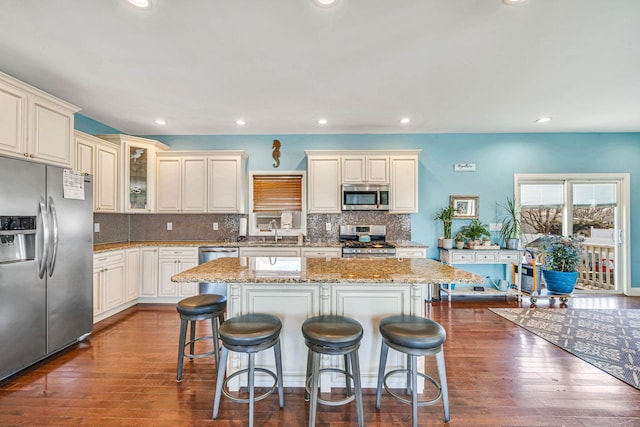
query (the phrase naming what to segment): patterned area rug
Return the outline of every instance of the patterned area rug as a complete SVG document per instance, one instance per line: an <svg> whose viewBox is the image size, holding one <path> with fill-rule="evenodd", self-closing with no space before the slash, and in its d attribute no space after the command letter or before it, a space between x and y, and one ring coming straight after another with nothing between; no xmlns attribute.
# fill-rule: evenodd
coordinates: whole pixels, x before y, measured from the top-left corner
<svg viewBox="0 0 640 427"><path fill-rule="evenodd" d="M640 389L640 310L622 309L568 309L514 308L489 308L495 313L584 360L607 373L635 387Z"/></svg>

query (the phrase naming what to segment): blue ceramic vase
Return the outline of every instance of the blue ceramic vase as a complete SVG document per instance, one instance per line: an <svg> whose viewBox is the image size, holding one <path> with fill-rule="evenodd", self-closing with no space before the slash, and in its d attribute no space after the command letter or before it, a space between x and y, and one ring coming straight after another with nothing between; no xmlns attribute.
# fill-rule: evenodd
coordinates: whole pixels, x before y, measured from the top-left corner
<svg viewBox="0 0 640 427"><path fill-rule="evenodd" d="M546 285L547 291L552 294L570 294L573 292L578 276L578 271L570 272L563 272L551 270L543 270L543 274Z"/></svg>

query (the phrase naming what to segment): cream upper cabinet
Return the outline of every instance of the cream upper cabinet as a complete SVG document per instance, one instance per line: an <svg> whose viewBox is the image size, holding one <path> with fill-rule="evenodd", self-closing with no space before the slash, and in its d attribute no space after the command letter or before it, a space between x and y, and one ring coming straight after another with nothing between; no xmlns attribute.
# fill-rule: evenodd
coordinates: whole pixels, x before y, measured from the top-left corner
<svg viewBox="0 0 640 427"><path fill-rule="evenodd" d="M208 166L207 170L208 182L208 204L207 211L211 213L246 213L246 168L247 156L245 152L222 154L208 157Z"/></svg>
<svg viewBox="0 0 640 427"><path fill-rule="evenodd" d="M418 154L413 155L396 155L390 156L390 213L414 213L418 212Z"/></svg>
<svg viewBox="0 0 640 427"><path fill-rule="evenodd" d="M97 137L109 141L119 146L121 154L120 167L120 204L122 212L137 213L154 212L156 188L156 156L158 152L166 151L169 147L155 140L119 134L102 134Z"/></svg>
<svg viewBox="0 0 640 427"><path fill-rule="evenodd" d="M389 183L389 157L384 155L362 155L353 154L342 156L342 183L348 184L363 183L367 183L384 184Z"/></svg>
<svg viewBox="0 0 640 427"><path fill-rule="evenodd" d="M246 213L246 168L247 156L244 151L178 151L157 153L157 212L202 213Z"/></svg>
<svg viewBox="0 0 640 427"><path fill-rule="evenodd" d="M165 152L158 156L157 168L158 176L157 183L158 187L157 196L157 212L206 212L207 206L207 158L203 156L164 156Z"/></svg>
<svg viewBox="0 0 640 427"><path fill-rule="evenodd" d="M80 109L74 106L0 72L0 153L14 157L18 157L54 165L70 168L74 166L74 146L73 141L74 113Z"/></svg>
<svg viewBox="0 0 640 427"><path fill-rule="evenodd" d="M341 156L323 154L315 155L308 151L307 152L308 205L307 213L341 213Z"/></svg>
<svg viewBox="0 0 640 427"><path fill-rule="evenodd" d="M81 172L90 174L94 176L93 184L94 186L94 212L118 212L119 188L119 147L111 143L79 131L74 131L75 149L75 169Z"/></svg>

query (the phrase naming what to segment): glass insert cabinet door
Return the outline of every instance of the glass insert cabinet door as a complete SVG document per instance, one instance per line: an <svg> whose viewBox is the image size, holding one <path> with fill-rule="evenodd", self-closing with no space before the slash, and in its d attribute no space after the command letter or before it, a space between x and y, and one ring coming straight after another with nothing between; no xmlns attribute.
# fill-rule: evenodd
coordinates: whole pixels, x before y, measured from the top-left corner
<svg viewBox="0 0 640 427"><path fill-rule="evenodd" d="M132 145L128 145L128 151L129 189L128 206L130 210L147 210L149 206L149 199L148 195L149 191L149 148Z"/></svg>

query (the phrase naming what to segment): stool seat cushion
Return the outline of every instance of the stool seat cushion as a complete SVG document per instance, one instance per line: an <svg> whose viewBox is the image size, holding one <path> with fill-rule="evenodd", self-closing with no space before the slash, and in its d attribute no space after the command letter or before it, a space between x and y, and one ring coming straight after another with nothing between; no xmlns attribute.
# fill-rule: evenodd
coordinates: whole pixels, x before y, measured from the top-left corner
<svg viewBox="0 0 640 427"><path fill-rule="evenodd" d="M446 332L440 324L432 320L421 317L408 315L397 315L384 318L380 323L379 330L383 338L394 344L404 347L416 349L430 349L439 347L446 341Z"/></svg>
<svg viewBox="0 0 640 427"><path fill-rule="evenodd" d="M358 321L347 317L334 315L322 315L306 319L302 326L302 332L305 339L313 344L328 347L347 347L355 344L361 340L363 335L363 329L361 325Z"/></svg>
<svg viewBox="0 0 640 427"><path fill-rule="evenodd" d="M178 302L176 308L179 313L187 315L198 315L214 313L219 311L223 311L226 307L226 296L217 294L203 294L185 298Z"/></svg>
<svg viewBox="0 0 640 427"><path fill-rule="evenodd" d="M231 345L244 346L252 346L277 338L282 327L282 323L278 317L273 315L260 313L254 313L239 316L228 319L220 326L219 335L223 342Z"/></svg>

